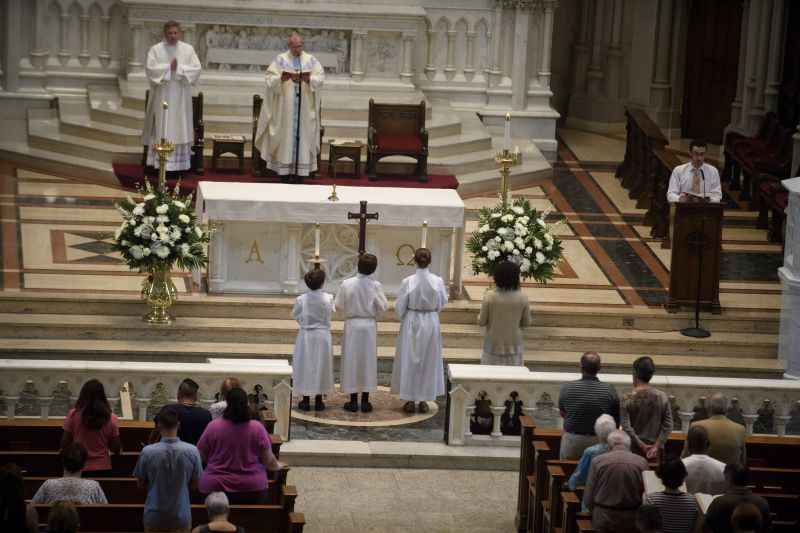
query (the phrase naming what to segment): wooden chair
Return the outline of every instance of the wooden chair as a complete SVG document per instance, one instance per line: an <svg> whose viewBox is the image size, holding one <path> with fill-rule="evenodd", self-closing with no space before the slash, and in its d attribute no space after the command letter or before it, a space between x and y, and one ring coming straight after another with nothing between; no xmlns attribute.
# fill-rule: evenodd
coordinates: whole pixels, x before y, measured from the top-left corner
<svg viewBox="0 0 800 533"><path fill-rule="evenodd" d="M261 157L260 151L255 145L255 141L258 128L258 122L263 102L263 97L257 94L253 94L253 115L251 160L252 175L257 176L262 176L266 175L266 163ZM322 118L321 111L322 107L320 101L320 130L319 149L317 153L317 171L313 175L317 175L321 168L321 156L323 140L325 133L325 128L321 125Z"/></svg>
<svg viewBox="0 0 800 533"><path fill-rule="evenodd" d="M198 95L192 97L194 138L191 150L192 154L191 157L190 170L197 174L204 174L204 148L205 144L204 135L204 121L203 116L204 100L204 96L201 91ZM148 146L143 146L142 167L146 167L148 151ZM149 88L145 95L145 109L146 111L149 99Z"/></svg>
<svg viewBox="0 0 800 533"><path fill-rule="evenodd" d="M401 155L411 157L417 160L415 172L421 182L427 182L428 133L425 127L426 106L423 100L419 105L399 104L384 104L376 103L370 98L369 105L369 114L367 148L367 175L370 180L377 180L376 166L379 160L384 157Z"/></svg>

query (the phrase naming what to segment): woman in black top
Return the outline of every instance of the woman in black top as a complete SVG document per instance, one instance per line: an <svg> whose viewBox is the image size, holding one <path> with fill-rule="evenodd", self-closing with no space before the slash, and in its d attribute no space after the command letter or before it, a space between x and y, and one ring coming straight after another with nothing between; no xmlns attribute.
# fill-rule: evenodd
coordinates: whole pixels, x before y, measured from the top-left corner
<svg viewBox="0 0 800 533"><path fill-rule="evenodd" d="M199 526L193 529L191 533L245 533L245 529L237 526L229 522L228 518L230 510L228 498L224 492L212 492L206 498L205 503L209 518L209 523L205 525Z"/></svg>

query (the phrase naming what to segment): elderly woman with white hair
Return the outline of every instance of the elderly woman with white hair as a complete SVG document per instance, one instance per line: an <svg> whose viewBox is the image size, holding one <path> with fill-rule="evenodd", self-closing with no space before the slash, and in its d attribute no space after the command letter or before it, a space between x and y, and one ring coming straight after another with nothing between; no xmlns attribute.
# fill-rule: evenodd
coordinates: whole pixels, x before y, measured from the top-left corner
<svg viewBox="0 0 800 533"><path fill-rule="evenodd" d="M230 511L229 500L224 492L212 492L206 497L205 502L209 519L209 523L205 525L199 526L193 529L191 533L245 533L245 529L231 523L228 519Z"/></svg>
<svg viewBox="0 0 800 533"><path fill-rule="evenodd" d="M585 485L591 464L593 458L608 451L609 447L607 440L609 435L617 428L616 423L613 417L607 414L603 414L596 419L594 426L595 433L599 442L584 450L576 469L568 481L569 489L574 490L579 486Z"/></svg>

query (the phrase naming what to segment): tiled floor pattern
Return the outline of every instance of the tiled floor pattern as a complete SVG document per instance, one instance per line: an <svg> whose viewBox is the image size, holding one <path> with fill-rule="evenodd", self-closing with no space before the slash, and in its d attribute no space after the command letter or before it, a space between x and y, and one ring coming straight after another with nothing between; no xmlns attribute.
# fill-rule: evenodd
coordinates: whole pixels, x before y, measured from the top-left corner
<svg viewBox="0 0 800 533"><path fill-rule="evenodd" d="M511 533L514 529L513 522L519 473L511 472L458 470L385 469L296 467L289 471L288 483L297 486L299 495L296 504L297 511L305 514L306 522L305 532L312 533L380 532L385 533L443 533L448 532L493 533Z"/></svg>

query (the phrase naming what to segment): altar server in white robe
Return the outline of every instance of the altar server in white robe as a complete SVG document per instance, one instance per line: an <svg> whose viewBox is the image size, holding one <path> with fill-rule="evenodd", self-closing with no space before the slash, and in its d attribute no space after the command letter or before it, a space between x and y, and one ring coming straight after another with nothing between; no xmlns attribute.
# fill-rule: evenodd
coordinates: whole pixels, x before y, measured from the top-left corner
<svg viewBox="0 0 800 533"><path fill-rule="evenodd" d="M289 50L277 56L269 66L266 75L266 93L259 117L255 143L268 167L284 179L300 182L302 178L317 170L317 155L319 151L321 90L325 79L323 67L314 56L303 51L303 38L294 32L288 39ZM296 150L298 126L300 130L299 147Z"/></svg>
<svg viewBox="0 0 800 533"><path fill-rule="evenodd" d="M201 71L201 65L193 47L189 44L179 40L180 24L174 21L170 21L164 24L164 40L149 49L146 61L146 73L150 86L150 94L147 106L143 134L143 144L148 146L147 165L159 168L159 160L153 146L163 137L175 144L175 149L166 163L166 171L184 171L191 167L191 149L194 139L192 88L198 81ZM162 102L167 102L168 106L166 116L163 111Z"/></svg>
<svg viewBox="0 0 800 533"><path fill-rule="evenodd" d="M377 318L389 305L380 282L370 277L376 270L378 263L377 256L365 252L359 258L357 275L343 281L336 295L335 306L345 317L344 331L342 341L341 392L350 394L350 401L344 405L344 409L353 412L359 411L358 393L362 393L360 409L365 413L372 411L373 407L369 400L369 393L377 388Z"/></svg>
<svg viewBox="0 0 800 533"><path fill-rule="evenodd" d="M421 414L429 411L426 401L434 400L445 392L444 387L442 352L439 313L448 301L448 293L442 278L430 272L428 268L431 261L431 252L426 248L418 248L415 253L414 259L418 267L416 273L404 279L399 290L395 306L397 315L402 321L396 347L392 379L392 392L399 395L402 400L407 400L403 410L410 413L415 411L415 402L419 402L418 410Z"/></svg>
<svg viewBox="0 0 800 533"><path fill-rule="evenodd" d="M306 411L310 410L310 396L315 395L314 409L318 411L325 408L322 395L329 393L333 390L332 344L330 328L331 317L335 310L333 295L322 291L325 280L325 272L319 268L305 273L304 280L310 291L297 298L292 313L293 318L298 322L299 326L293 353L293 389L296 394L302 396L297 408Z"/></svg>

